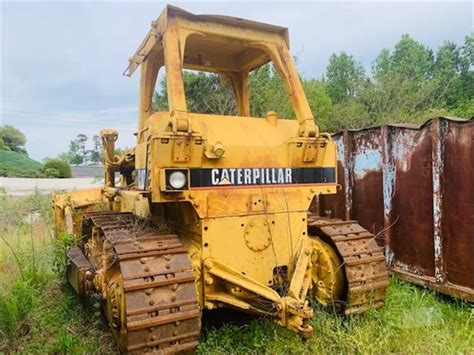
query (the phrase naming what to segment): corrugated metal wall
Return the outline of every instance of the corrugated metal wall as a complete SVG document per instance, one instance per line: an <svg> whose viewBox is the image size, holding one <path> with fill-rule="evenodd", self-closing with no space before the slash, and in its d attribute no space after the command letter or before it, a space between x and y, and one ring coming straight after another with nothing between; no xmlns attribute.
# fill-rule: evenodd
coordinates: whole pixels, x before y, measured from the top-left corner
<svg viewBox="0 0 474 355"><path fill-rule="evenodd" d="M360 224L374 233L379 243L385 246L387 262L393 273L406 280L437 289L441 292L474 301L474 120L469 121L452 118L434 118L421 126L407 125L391 125L355 131L345 131L332 136L338 147L338 178L342 188L337 195L320 197L318 209L321 215L358 220Z"/></svg>

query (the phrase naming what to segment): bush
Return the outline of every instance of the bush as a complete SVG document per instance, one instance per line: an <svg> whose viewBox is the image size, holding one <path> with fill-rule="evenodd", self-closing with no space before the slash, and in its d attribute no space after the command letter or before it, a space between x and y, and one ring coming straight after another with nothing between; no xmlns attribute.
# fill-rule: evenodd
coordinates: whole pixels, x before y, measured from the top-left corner
<svg viewBox="0 0 474 355"><path fill-rule="evenodd" d="M6 150L6 146L2 138L0 138L0 150Z"/></svg>
<svg viewBox="0 0 474 355"><path fill-rule="evenodd" d="M65 178L70 178L72 177L72 173L70 165L66 162L62 160L58 159L51 159L46 161L43 168L43 172L48 176L52 177Z"/></svg>
<svg viewBox="0 0 474 355"><path fill-rule="evenodd" d="M57 178L61 177L60 174L59 170L54 168L46 168L48 169L44 169L44 175L45 173L46 177L50 177Z"/></svg>

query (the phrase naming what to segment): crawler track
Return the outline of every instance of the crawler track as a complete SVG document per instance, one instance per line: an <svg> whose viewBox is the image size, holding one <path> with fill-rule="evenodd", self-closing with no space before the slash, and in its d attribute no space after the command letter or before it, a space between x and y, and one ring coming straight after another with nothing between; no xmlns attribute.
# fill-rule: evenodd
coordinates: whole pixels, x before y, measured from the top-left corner
<svg viewBox="0 0 474 355"><path fill-rule="evenodd" d="M373 234L362 227L355 221L345 221L320 217L314 214L308 214L308 229L310 235L318 236L327 242L331 243L336 247L344 267L346 281L345 300L335 300L335 302L341 302L344 314L348 315L365 313L368 309L375 309L383 306L386 289L389 284L388 274L382 249L375 242Z"/></svg>
<svg viewBox="0 0 474 355"><path fill-rule="evenodd" d="M173 234L165 234L141 227L141 221L130 213L120 213L108 212L89 214L84 224L85 230L92 234L99 233L101 240L110 242L112 255L103 255L104 258L113 258L106 273L107 277L106 286L102 292L105 297L105 312L113 332L121 351L131 353L173 353L193 350L197 347L200 330L200 313L191 263L184 247L177 236Z"/></svg>

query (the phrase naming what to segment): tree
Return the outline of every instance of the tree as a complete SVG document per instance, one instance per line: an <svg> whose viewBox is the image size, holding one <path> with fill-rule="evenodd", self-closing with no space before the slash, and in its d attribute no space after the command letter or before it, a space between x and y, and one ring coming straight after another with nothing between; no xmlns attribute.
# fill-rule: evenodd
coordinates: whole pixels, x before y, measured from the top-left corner
<svg viewBox="0 0 474 355"><path fill-rule="evenodd" d="M327 85L327 91L333 102L338 103L346 99L355 97L361 86L365 78L365 71L362 65L358 62L350 55L345 52L341 52L339 55L335 54L331 55L326 71L326 75L325 77Z"/></svg>
<svg viewBox="0 0 474 355"><path fill-rule="evenodd" d="M99 136L97 135L93 135L92 139L93 145L93 149L88 151L90 161L94 164L100 164L102 161L103 152L101 140Z"/></svg>
<svg viewBox="0 0 474 355"><path fill-rule="evenodd" d="M375 80L382 80L387 77L398 77L403 80L409 80L415 83L419 83L426 79L430 78L433 65L433 52L422 44L416 41L408 35L404 34L394 48L392 52L386 49L381 52L374 62L373 71Z"/></svg>
<svg viewBox="0 0 474 355"><path fill-rule="evenodd" d="M272 64L267 64L251 72L249 76L249 91L250 111L252 116L257 117L264 117L268 111L274 111L278 113L279 117L284 118L294 118L295 116L294 112L283 81L275 68Z"/></svg>
<svg viewBox="0 0 474 355"><path fill-rule="evenodd" d="M458 82L459 52L455 45L446 41L438 50L436 54L429 48L407 35L403 35L395 46L393 50L386 49L382 50L373 63L372 80L365 83L359 95L358 99L365 107L373 123L402 122L418 122L426 119L433 115L445 114L448 107L448 103L456 100L452 94Z"/></svg>
<svg viewBox="0 0 474 355"><path fill-rule="evenodd" d="M327 93L326 88L324 83L318 80L314 79L308 80L303 80L303 87L309 104L312 112L318 124L320 129L324 131L330 129L331 125L331 110L333 105L331 99Z"/></svg>
<svg viewBox="0 0 474 355"><path fill-rule="evenodd" d="M81 148L78 142L75 139L70 141L68 151L64 153L60 154L58 158L62 160L67 162L72 165L79 165L83 163L84 161L84 156L81 151Z"/></svg>
<svg viewBox="0 0 474 355"><path fill-rule="evenodd" d="M76 140L77 144L82 155L84 166L87 162L87 152L85 144L89 138L84 134L81 133L77 135Z"/></svg>
<svg viewBox="0 0 474 355"><path fill-rule="evenodd" d="M445 106L454 106L458 98L458 88L460 84L460 50L455 43L447 41L442 44L437 51L432 70L433 78L438 88L437 95L441 96L444 100Z"/></svg>
<svg viewBox="0 0 474 355"><path fill-rule="evenodd" d="M352 98L343 101L332 106L330 114L331 118L322 129L331 132L336 132L345 129L355 129L362 128L374 125L374 119L370 117L369 113L364 105L357 100Z"/></svg>
<svg viewBox="0 0 474 355"><path fill-rule="evenodd" d="M216 74L209 73L185 71L183 75L187 107L190 112L229 115L237 115L237 108L233 88L226 79ZM294 118L294 113L283 82L279 75L271 64L267 64L250 73L249 78L249 98L251 115L255 117L264 117L268 111L276 111L280 117L290 118ZM166 89L166 79L162 79L159 84L159 89L155 92L153 100L153 111L168 111L168 99Z"/></svg>
<svg viewBox="0 0 474 355"><path fill-rule="evenodd" d="M184 76L186 97L188 110L192 112L211 113L226 115L235 115L237 110L233 91L231 86L222 82L218 75L205 73L185 72ZM251 116L256 117L264 117L268 111L276 111L281 118L295 118L292 106L283 81L272 64L267 64L249 73L249 100ZM314 115L323 126L328 120L332 103L330 98L327 94L324 83L315 79L301 80L310 106ZM164 78L159 84L159 90L155 93L153 101L154 111L168 110L166 88L166 82Z"/></svg>
<svg viewBox="0 0 474 355"><path fill-rule="evenodd" d="M211 114L236 115L236 105L232 87L229 83L225 83L219 75L211 73L184 71L183 76L187 107L188 111L198 113ZM166 86L166 79L160 80L159 90L154 93L153 106L154 111L159 111L168 110L168 100Z"/></svg>
<svg viewBox="0 0 474 355"><path fill-rule="evenodd" d="M474 34L469 34L465 39L464 45L461 47L459 57L460 76L459 83L456 94L456 101L452 106L453 113L462 117L474 117L474 71L472 70L474 65Z"/></svg>
<svg viewBox="0 0 474 355"><path fill-rule="evenodd" d="M26 141L26 137L21 131L14 127L10 125L4 125L0 127L0 139L2 139L6 147L13 151L21 153L27 154L25 147Z"/></svg>

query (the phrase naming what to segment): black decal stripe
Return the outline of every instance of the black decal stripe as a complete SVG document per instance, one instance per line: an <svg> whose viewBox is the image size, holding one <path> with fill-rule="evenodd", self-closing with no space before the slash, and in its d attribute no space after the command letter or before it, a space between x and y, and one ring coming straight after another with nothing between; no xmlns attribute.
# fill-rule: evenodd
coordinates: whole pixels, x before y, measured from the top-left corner
<svg viewBox="0 0 474 355"><path fill-rule="evenodd" d="M229 185L212 185L212 169L198 169L200 168L190 169L191 187L223 187L240 186L238 187L254 185L282 185L303 184L336 183L335 174L335 168L325 168L319 167L317 168L292 168L292 179L291 183L286 181L282 183L274 183L262 184L260 178L253 185L253 178L252 180L252 184L245 184L245 179L241 178L243 183L239 184L237 183ZM273 168L275 171L275 176L278 177L278 169L283 169L284 173L287 168ZM269 169L270 179L271 179L271 168L261 168L255 168L256 170ZM217 175L221 178L223 169L219 168ZM241 169L250 169L253 171L254 168L240 168Z"/></svg>

